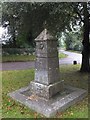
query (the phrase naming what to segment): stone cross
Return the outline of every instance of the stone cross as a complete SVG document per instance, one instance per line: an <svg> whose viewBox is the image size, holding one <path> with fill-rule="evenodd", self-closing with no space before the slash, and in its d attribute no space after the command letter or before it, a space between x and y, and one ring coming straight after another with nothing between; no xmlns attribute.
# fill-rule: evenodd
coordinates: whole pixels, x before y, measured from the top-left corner
<svg viewBox="0 0 90 120"><path fill-rule="evenodd" d="M60 81L59 63L59 62L57 46L57 39L51 35L49 31L46 29L45 28L35 40L36 42L36 54L35 71L35 77L34 82L33 80L30 84L30 88L33 94L36 94L38 96L43 97L47 99L49 99L59 92L61 92L63 89L63 85L62 81Z"/></svg>

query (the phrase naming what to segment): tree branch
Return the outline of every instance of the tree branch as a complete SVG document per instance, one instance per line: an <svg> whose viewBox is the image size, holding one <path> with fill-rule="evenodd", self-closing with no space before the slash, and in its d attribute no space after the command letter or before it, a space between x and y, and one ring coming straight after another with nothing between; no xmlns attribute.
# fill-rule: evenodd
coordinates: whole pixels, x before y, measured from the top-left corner
<svg viewBox="0 0 90 120"><path fill-rule="evenodd" d="M79 10L77 5L73 4L75 5L72 5L73 9L77 15L78 15L81 20L81 22L84 22L83 17L82 19L81 13L82 9L81 11Z"/></svg>

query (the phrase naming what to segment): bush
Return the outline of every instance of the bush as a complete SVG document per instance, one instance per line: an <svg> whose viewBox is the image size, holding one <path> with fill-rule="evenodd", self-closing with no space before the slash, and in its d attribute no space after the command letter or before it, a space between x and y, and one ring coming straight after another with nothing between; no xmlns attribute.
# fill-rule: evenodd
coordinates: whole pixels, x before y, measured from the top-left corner
<svg viewBox="0 0 90 120"><path fill-rule="evenodd" d="M18 55L24 54L28 54L26 55L31 54L32 54L36 51L35 50L34 48L27 48L23 49L17 48L3 48L2 51L2 55L15 55L20 54Z"/></svg>
<svg viewBox="0 0 90 120"><path fill-rule="evenodd" d="M81 51L82 49L81 45L78 45L78 44L74 46L74 50L77 51Z"/></svg>

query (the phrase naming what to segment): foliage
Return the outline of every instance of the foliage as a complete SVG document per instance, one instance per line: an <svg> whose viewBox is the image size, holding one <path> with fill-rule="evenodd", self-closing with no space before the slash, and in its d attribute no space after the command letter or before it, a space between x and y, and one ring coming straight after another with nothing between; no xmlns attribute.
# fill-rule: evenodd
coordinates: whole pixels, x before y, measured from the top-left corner
<svg viewBox="0 0 90 120"><path fill-rule="evenodd" d="M43 118L45 117L31 110L27 107L21 104L20 103L13 100L7 95L8 93L16 90L26 86L29 85L30 81L32 81L34 78L34 70L17 70L13 71L3 71L2 74L2 96L3 100L2 115L3 118L35 118ZM88 75L86 74L82 74L76 71L80 69L80 65L72 66L74 65L61 65L60 70L61 75L61 79L65 80L65 84L66 83L73 86L81 88L88 89ZM82 101L81 101L74 105L69 108L63 112L58 112L56 116L53 117L55 118L87 118L88 116L88 108L87 103L88 105L88 101L87 97Z"/></svg>
<svg viewBox="0 0 90 120"><path fill-rule="evenodd" d="M68 55L65 54L60 52L59 56L58 54L59 58L66 58Z"/></svg>
<svg viewBox="0 0 90 120"><path fill-rule="evenodd" d="M3 5L2 23L4 28L5 27L8 26L9 31L12 37L9 40L9 46L14 47L20 47L24 48L28 46L29 48L29 45L35 47L35 42L34 40L39 33L45 28L45 20L47 23L46 27L55 35L56 35L58 39L58 34L61 32L65 32L63 31L68 30L69 32L74 30L75 32L77 29L76 25L77 26L82 29L83 33L83 40L82 45L83 43L82 56L82 60L81 71L90 71L90 67L89 63L90 55L89 56L90 51L89 46L90 46L89 35L90 22L89 21L89 16L90 2L76 2L72 3L72 2L67 3L62 2L62 3L51 2L47 3L46 2L40 3L18 2L12 3L14 2L4 2ZM78 49L79 45L77 45L81 42L78 42L74 47L74 49ZM4 23L8 22L8 25ZM70 36L71 35L67 36L70 37ZM75 38L78 39L78 37ZM71 38L67 40L70 40ZM83 26L83 30L82 28Z"/></svg>
<svg viewBox="0 0 90 120"><path fill-rule="evenodd" d="M77 3L76 3L72 5L73 8L76 14L75 15L73 19L74 19L75 23L76 24L84 26L83 27L83 38L82 43L83 47L82 52L82 62L80 71L83 72L90 72L90 66L89 61L90 57L89 52L90 54L90 43L89 39L90 25L90 19L89 21L90 14L90 10L89 12L90 6L90 2L85 2L79 3L81 2ZM78 22L76 21L79 20Z"/></svg>
<svg viewBox="0 0 90 120"><path fill-rule="evenodd" d="M82 42L83 36L82 38L82 33L78 31L79 32L67 32L63 35L65 35L65 38L66 50L73 50L78 51L82 51Z"/></svg>
<svg viewBox="0 0 90 120"><path fill-rule="evenodd" d="M47 21L47 26L55 35L57 32L64 31L65 27L68 26L71 18L72 12L72 7L70 10L70 4L72 3L26 3L28 2L24 3L20 2L15 3L11 2L9 3L5 2L7 3L3 3L3 11L2 21L3 26L7 26L4 24L6 21L10 21L9 22L8 26L10 34L12 34L12 38L10 39L11 43L12 44L16 39L16 43L14 43L14 45L16 44L19 48L19 46L23 46L25 43L30 44L33 46L34 46L34 42L33 42L36 36L41 32L44 27L44 22ZM67 17L64 17L65 16ZM60 24L61 23L63 24Z"/></svg>

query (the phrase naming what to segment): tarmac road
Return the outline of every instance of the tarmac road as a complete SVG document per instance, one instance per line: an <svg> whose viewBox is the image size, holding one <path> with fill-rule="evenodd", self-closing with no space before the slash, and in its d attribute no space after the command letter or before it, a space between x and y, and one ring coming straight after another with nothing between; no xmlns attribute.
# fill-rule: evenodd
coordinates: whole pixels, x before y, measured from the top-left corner
<svg viewBox="0 0 90 120"><path fill-rule="evenodd" d="M65 54L69 55L67 56L69 57L65 58L59 60L59 64L73 64L73 61L77 61L77 64L81 64L82 60L82 54L71 52L66 51L62 50L59 50Z"/></svg>
<svg viewBox="0 0 90 120"><path fill-rule="evenodd" d="M35 68L35 62L33 61L29 61L31 62L12 62L0 63L0 70L21 70ZM81 54L77 53L70 52L62 50L58 51L60 52L60 51L68 55L68 56L69 57L65 58L59 60L59 64L73 64L73 61L76 60L78 64L81 64L82 56Z"/></svg>

